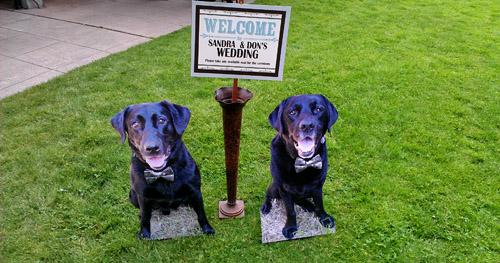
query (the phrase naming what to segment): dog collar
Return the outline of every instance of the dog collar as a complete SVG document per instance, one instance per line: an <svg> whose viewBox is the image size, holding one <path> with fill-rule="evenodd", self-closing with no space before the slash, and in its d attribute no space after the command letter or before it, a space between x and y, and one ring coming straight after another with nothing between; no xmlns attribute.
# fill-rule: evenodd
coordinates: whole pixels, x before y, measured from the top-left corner
<svg viewBox="0 0 500 263"><path fill-rule="evenodd" d="M307 161L299 157L296 158L295 163L295 167L296 173L299 173L306 169L310 167L317 169L322 169L322 159L320 155L318 154L311 159Z"/></svg>
<svg viewBox="0 0 500 263"><path fill-rule="evenodd" d="M167 167L163 170L158 172L153 170L147 169L144 172L144 176L148 184L151 184L157 180L157 179L162 178L166 180L171 182L174 181L174 174L173 170L170 166L168 167Z"/></svg>

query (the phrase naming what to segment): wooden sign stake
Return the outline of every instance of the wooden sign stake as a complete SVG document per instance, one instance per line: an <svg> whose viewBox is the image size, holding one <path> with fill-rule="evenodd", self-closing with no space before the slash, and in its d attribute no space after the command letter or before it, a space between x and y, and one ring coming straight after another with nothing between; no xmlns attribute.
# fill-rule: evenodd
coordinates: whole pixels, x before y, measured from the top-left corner
<svg viewBox="0 0 500 263"><path fill-rule="evenodd" d="M200 77L233 78L233 85L228 87L222 87L214 91L215 100L222 106L224 138L227 192L228 196L227 201L219 201L219 218L244 217L244 201L236 199L242 110L248 100L253 97L253 93L249 90L238 87L238 78L264 80L282 80L290 13L291 8L279 6L239 5L244 4L244 0L238 0L236 4L201 3L197 1L193 1L191 76Z"/></svg>
<svg viewBox="0 0 500 263"><path fill-rule="evenodd" d="M243 200L237 200L236 196L237 190L237 184L241 127L242 110L248 100L253 97L253 92L238 87L238 78L233 78L233 87L223 87L215 91L215 98L219 103L223 110L223 121L224 137L225 153L226 175L226 180L228 199L227 201L219 201L219 218L225 218L244 217L244 204ZM243 0L239 0L239 4L243 4ZM231 95L230 100L228 95Z"/></svg>

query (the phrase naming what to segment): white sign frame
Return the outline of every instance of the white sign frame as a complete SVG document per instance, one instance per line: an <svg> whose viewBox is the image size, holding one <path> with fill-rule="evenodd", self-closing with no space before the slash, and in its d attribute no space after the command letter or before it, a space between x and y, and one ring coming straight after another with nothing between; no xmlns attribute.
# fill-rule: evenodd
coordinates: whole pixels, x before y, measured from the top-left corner
<svg viewBox="0 0 500 263"><path fill-rule="evenodd" d="M292 7L218 3L210 3L193 1L192 6L191 63L191 76L199 77L234 78L282 81L283 73L291 8Z"/></svg>

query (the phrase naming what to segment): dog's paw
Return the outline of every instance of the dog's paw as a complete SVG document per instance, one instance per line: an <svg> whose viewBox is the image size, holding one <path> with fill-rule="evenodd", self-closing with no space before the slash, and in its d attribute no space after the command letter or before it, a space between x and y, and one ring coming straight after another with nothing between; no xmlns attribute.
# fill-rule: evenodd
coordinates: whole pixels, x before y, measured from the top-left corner
<svg viewBox="0 0 500 263"><path fill-rule="evenodd" d="M272 209L272 205L271 202L265 201L261 207L260 210L263 215L264 215L268 214L271 210Z"/></svg>
<svg viewBox="0 0 500 263"><path fill-rule="evenodd" d="M282 230L282 232L285 237L285 238L289 239L293 238L295 234L297 231L297 226L295 225L291 225L293 226L285 226Z"/></svg>
<svg viewBox="0 0 500 263"><path fill-rule="evenodd" d="M150 231L144 228L141 228L140 233L139 231L138 238L139 240L144 239L149 239L151 238L151 234Z"/></svg>
<svg viewBox="0 0 500 263"><path fill-rule="evenodd" d="M320 218L320 222L324 227L333 228L335 227L335 222L334 218L328 215L325 215Z"/></svg>
<svg viewBox="0 0 500 263"><path fill-rule="evenodd" d="M208 224L202 227L202 233L206 235L211 235L215 234L215 230Z"/></svg>

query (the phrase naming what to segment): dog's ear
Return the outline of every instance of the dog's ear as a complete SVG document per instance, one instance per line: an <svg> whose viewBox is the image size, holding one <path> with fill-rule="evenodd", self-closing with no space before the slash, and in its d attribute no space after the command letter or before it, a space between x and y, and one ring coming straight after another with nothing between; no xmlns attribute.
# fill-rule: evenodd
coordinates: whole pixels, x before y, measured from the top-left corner
<svg viewBox="0 0 500 263"><path fill-rule="evenodd" d="M291 97L289 97L281 102L274 110L269 116L268 119L270 123L277 131L280 136L283 132L283 117L282 119L283 112L289 101Z"/></svg>
<svg viewBox="0 0 500 263"><path fill-rule="evenodd" d="M323 95L319 95L322 97L327 108L328 118L328 123L327 128L328 126L328 132L331 132L331 129L330 129L337 120L338 118L338 112L334 105L324 96Z"/></svg>
<svg viewBox="0 0 500 263"><path fill-rule="evenodd" d="M174 127L178 135L182 135L186 128L187 128L190 118L190 110L186 107L180 105L174 104L168 101L162 101L162 105L168 109L171 115L172 120L174 125Z"/></svg>
<svg viewBox="0 0 500 263"><path fill-rule="evenodd" d="M117 114L111 119L111 124L120 135L122 140L121 143L123 144L126 138L126 126L124 122L125 122L126 115L128 114L129 108L130 107L127 107L121 111Z"/></svg>

